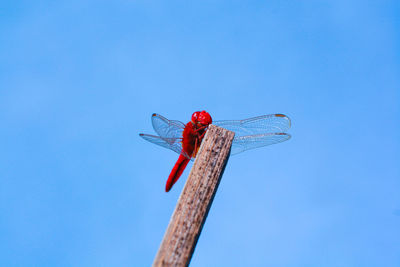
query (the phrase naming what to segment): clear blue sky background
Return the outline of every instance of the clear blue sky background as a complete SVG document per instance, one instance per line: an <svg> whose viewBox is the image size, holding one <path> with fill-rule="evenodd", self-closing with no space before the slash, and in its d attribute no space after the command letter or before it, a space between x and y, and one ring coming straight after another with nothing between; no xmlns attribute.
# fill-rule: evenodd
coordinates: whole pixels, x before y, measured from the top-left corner
<svg viewBox="0 0 400 267"><path fill-rule="evenodd" d="M5 1L0 9L0 266L147 266L151 264L187 176L187 170L170 193L164 193L165 182L178 154L139 139L138 132L153 133L150 117L153 112L186 122L193 111L205 109L210 112L215 120L244 118L271 113L284 113L292 118L291 140L281 144L246 152L230 159L191 262L192 266L400 266L400 1L200 1L124 1Z"/></svg>

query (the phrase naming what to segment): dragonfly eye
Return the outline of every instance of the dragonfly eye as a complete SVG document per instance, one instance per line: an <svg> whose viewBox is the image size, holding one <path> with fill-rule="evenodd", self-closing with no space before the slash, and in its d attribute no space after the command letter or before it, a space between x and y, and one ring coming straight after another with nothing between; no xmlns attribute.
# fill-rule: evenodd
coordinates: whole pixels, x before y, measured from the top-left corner
<svg viewBox="0 0 400 267"><path fill-rule="evenodd" d="M203 110L203 111L199 112L201 111L194 112L192 116L192 122L196 124L204 125L208 125L212 123L212 119L209 113Z"/></svg>
<svg viewBox="0 0 400 267"><path fill-rule="evenodd" d="M198 110L196 113L195 111L192 115L191 121L196 124L198 122L198 118L200 113Z"/></svg>
<svg viewBox="0 0 400 267"><path fill-rule="evenodd" d="M198 122L202 124L203 125L208 125L212 123L212 119L209 113L203 110L203 111L200 112L198 116Z"/></svg>

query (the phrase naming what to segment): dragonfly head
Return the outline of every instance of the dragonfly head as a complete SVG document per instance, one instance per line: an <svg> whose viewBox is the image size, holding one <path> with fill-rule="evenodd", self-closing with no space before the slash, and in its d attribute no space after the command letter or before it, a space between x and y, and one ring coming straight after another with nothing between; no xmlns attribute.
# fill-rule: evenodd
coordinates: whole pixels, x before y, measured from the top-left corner
<svg viewBox="0 0 400 267"><path fill-rule="evenodd" d="M203 126L204 125L206 126L212 123L212 119L209 113L203 110L204 111L198 111L193 113L192 116L191 120L194 124Z"/></svg>

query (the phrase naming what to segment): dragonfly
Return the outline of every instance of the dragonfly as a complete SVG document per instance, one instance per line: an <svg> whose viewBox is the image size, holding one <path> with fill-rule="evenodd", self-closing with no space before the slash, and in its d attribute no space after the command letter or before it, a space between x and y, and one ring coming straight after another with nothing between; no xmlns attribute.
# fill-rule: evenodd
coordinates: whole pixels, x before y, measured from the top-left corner
<svg viewBox="0 0 400 267"><path fill-rule="evenodd" d="M235 133L231 149L231 155L235 155L247 150L258 148L282 142L291 138L291 135L285 132L291 127L291 121L286 115L280 114L271 114L240 120L227 120L213 121L209 113L204 111L197 111L192 114L191 121L185 124L177 120L170 120L158 114L154 113L151 118L153 128L158 135L153 135L140 133L139 136L148 141L155 144L169 149L179 154L179 157L170 174L166 182L165 191L169 192L182 174L190 160L194 160L209 125L212 124L226 129Z"/></svg>

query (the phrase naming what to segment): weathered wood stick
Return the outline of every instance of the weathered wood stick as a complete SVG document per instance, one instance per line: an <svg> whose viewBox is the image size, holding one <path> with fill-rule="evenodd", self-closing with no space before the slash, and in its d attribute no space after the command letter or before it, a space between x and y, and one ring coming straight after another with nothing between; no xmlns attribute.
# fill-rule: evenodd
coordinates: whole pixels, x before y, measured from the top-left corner
<svg viewBox="0 0 400 267"><path fill-rule="evenodd" d="M225 166L227 161L234 136L234 133L214 125L210 125L203 140L195 161L175 209L153 264L154 267L165 266L188 266L195 248L198 239L210 208Z"/></svg>

